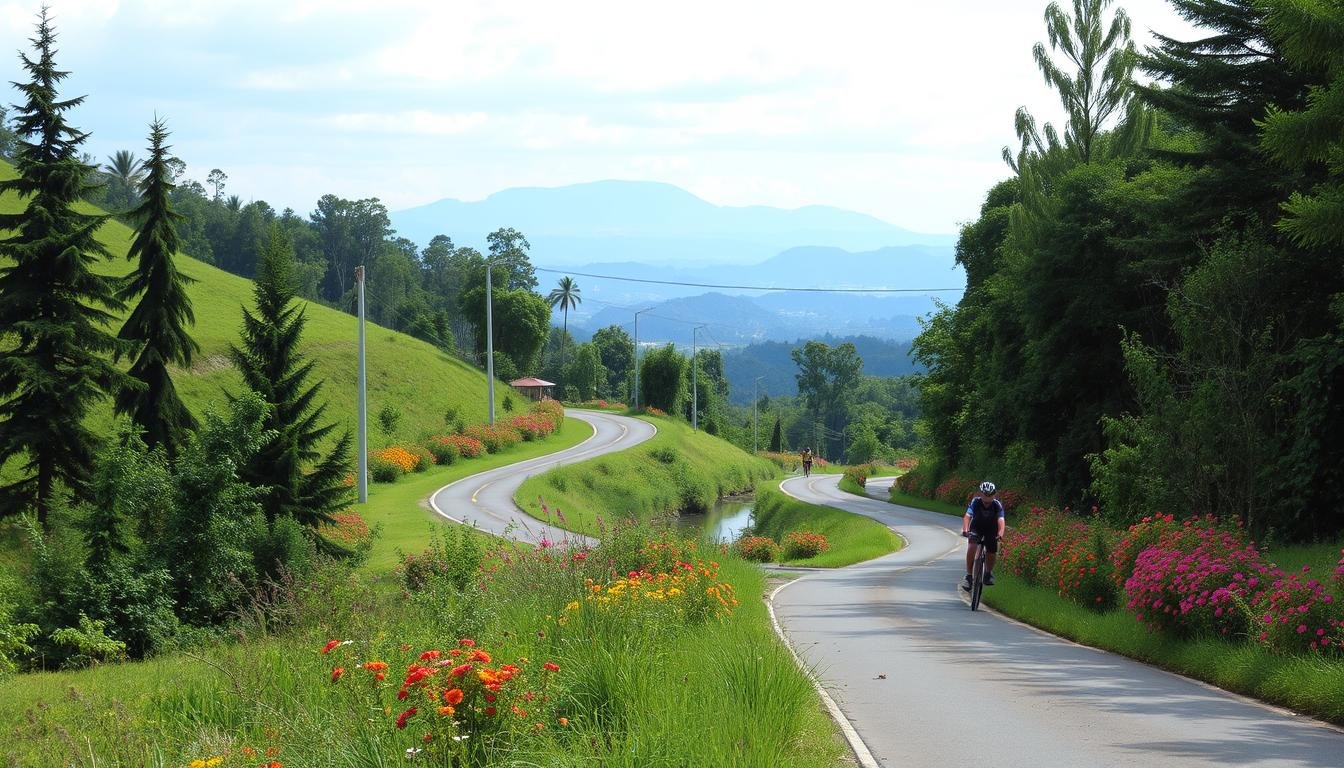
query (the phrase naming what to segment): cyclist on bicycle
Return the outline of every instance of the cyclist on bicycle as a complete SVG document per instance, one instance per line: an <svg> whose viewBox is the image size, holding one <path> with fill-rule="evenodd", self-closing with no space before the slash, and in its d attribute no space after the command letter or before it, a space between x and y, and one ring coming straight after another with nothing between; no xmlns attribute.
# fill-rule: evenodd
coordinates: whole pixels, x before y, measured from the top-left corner
<svg viewBox="0 0 1344 768"><path fill-rule="evenodd" d="M809 477L813 462L813 455L809 446L801 452L801 460L803 471L805 476Z"/></svg>
<svg viewBox="0 0 1344 768"><path fill-rule="evenodd" d="M985 567L984 584L988 586L995 584L992 573L995 564L998 548L998 543L1004 533L1006 525L1005 511L1002 504L995 496L997 489L993 483L986 481L979 486L980 495L973 497L967 508L963 521L962 536L974 533L981 536L987 552ZM973 539L969 541L966 557L966 575L961 587L969 591L972 586L972 571L976 554L976 543Z"/></svg>

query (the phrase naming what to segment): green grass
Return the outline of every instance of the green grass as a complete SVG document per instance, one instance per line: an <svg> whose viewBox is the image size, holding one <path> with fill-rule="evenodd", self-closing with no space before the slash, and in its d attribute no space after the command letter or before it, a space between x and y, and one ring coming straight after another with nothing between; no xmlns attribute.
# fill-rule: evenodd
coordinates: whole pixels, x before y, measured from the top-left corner
<svg viewBox="0 0 1344 768"><path fill-rule="evenodd" d="M373 573L388 572L399 563L403 553L418 553L425 548L434 529L447 522L429 508L428 497L443 486L476 473L558 451L578 444L593 434L591 425L569 417L558 431L545 440L520 443L511 450L495 454L484 454L476 459L458 459L453 465L432 467L425 472L408 474L391 484L370 483L369 504L353 506L370 526L379 526L379 532L364 568Z"/></svg>
<svg viewBox="0 0 1344 768"><path fill-rule="evenodd" d="M749 491L757 481L775 476L777 470L771 462L748 454L730 443L700 431L692 431L689 425L675 418L641 417L658 426L657 435L632 449L555 469L525 481L514 498L527 513L565 529L600 537L599 517L608 524L624 518L647 521L684 510L704 511L723 495ZM542 511L543 502L550 513Z"/></svg>
<svg viewBox="0 0 1344 768"><path fill-rule="evenodd" d="M867 491L856 482L847 476L843 476L838 484L839 489L846 492L864 497L868 497Z"/></svg>
<svg viewBox="0 0 1344 768"><path fill-rule="evenodd" d="M485 375L478 369L422 341L370 323L366 327L367 370L370 447L381 447L391 442L414 440L445 432L444 413L454 407L467 424L486 421ZM228 358L229 345L237 343L243 305L253 307L252 281L228 273L182 254L176 260L180 272L197 281L188 288L197 323L189 332L202 348L190 369L173 369L174 383L189 408L199 416L207 407L223 405L225 391L241 388L241 380ZM308 303L301 351L316 364L309 381L323 381L322 396L328 403L326 417L354 433L356 426L357 328L354 316L314 303ZM128 226L111 219L99 230L98 237L114 257L97 265L99 273L127 275L135 264L125 259L134 233ZM394 434L384 435L376 417L385 404L399 409L404 414ZM18 197L9 194L0 197L0 213L18 213L26 206ZM101 429L110 429L112 405L105 400L92 416ZM506 385L496 383L497 405L509 398L521 408L526 404ZM0 160L0 180L16 177L12 166ZM97 208L84 205L85 212L102 213ZM125 312L110 330L115 333Z"/></svg>
<svg viewBox="0 0 1344 768"><path fill-rule="evenodd" d="M0 764L21 768L59 764L78 768L181 767L194 760L229 753L227 765L256 765L262 759L242 760L241 750L275 748L284 766L392 766L405 764L405 750L419 746L422 733L440 728L428 706L406 731L395 730L391 722L403 705L393 695L408 663L423 648L452 648L459 637L474 637L500 661L527 658L561 665L550 694L555 707L543 732L529 732L532 718L515 721L513 747L493 757L489 764L564 766L734 765L749 768L827 768L845 764L846 749L802 672L772 632L763 601L764 575L752 564L725 555L720 578L733 584L741 602L729 616L697 622L658 612L661 604L646 599L634 614L612 614L589 606L567 614L566 602L583 599L585 574L602 579L607 553L600 551L578 573L556 562L522 562L463 592L445 586L410 598L371 588L366 580L333 580L299 599L296 609L299 628L283 636L92 670L24 675L7 680L0 702ZM393 664L381 693L357 663L372 657ZM330 637L355 641L324 656L316 652ZM331 684L331 667L340 664L350 677Z"/></svg>
<svg viewBox="0 0 1344 768"><path fill-rule="evenodd" d="M893 488L888 499L890 503L901 505L958 517L965 516L965 507L936 500L923 498L903 493Z"/></svg>
<svg viewBox="0 0 1344 768"><path fill-rule="evenodd" d="M757 485L753 517L754 521L753 532L779 541L790 531L808 531L823 534L831 547L814 558L782 561L786 564L817 567L839 567L871 559L896 551L904 545L902 539L887 527L874 519L827 506L806 503L785 494L773 481Z"/></svg>
<svg viewBox="0 0 1344 768"><path fill-rule="evenodd" d="M1098 614L1061 598L1054 590L1028 585L1000 568L995 587L985 593L985 603L1010 616L1060 636L1088 645L1117 653L1326 720L1344 725L1344 661L1297 655L1277 654L1250 642L1233 643L1217 639L1178 640L1149 631L1124 610Z"/></svg>

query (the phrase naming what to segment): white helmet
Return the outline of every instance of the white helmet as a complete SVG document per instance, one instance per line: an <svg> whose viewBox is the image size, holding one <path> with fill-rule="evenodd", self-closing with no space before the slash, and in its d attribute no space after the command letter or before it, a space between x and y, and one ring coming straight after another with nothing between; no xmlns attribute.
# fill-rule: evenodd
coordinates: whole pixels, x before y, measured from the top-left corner
<svg viewBox="0 0 1344 768"><path fill-rule="evenodd" d="M979 490L986 495L991 495L995 494L997 489L994 483L987 481L980 483Z"/></svg>

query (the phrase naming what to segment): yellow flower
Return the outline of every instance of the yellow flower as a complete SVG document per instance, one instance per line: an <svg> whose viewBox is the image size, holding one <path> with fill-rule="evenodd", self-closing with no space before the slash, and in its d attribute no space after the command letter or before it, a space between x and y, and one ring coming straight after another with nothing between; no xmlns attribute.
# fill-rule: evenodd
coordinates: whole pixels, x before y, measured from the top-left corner
<svg viewBox="0 0 1344 768"><path fill-rule="evenodd" d="M189 768L205 768L206 764L206 761L202 759L196 759L189 764Z"/></svg>
<svg viewBox="0 0 1344 768"><path fill-rule="evenodd" d="M580 605L578 601L572 601L566 605L565 610L568 611L574 611L579 609Z"/></svg>
<svg viewBox="0 0 1344 768"><path fill-rule="evenodd" d="M205 768L215 768L220 765L223 761L223 756L216 756L212 757L205 762Z"/></svg>

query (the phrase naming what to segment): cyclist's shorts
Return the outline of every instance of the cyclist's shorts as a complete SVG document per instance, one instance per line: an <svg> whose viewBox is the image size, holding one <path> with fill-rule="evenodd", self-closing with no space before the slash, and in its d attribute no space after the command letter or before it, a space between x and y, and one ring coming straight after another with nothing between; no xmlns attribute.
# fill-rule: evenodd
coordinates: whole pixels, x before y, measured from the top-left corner
<svg viewBox="0 0 1344 768"><path fill-rule="evenodd" d="M988 533L972 529L972 531L982 535L987 552L992 553L997 553L999 542L997 536L997 529Z"/></svg>

